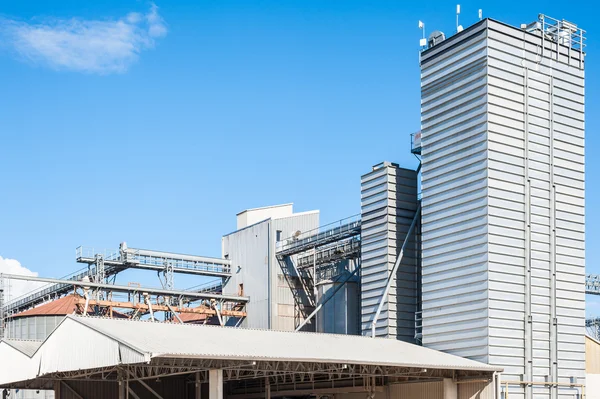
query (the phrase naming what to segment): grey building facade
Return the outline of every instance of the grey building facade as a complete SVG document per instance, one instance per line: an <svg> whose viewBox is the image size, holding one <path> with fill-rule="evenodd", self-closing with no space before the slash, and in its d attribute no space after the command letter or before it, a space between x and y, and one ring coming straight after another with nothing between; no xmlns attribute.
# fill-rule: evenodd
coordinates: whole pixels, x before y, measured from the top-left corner
<svg viewBox="0 0 600 399"><path fill-rule="evenodd" d="M509 384L510 397L571 397L577 391L554 383L584 382L585 374L585 347L584 120L584 55L581 43L577 43L575 25L540 16L540 20L519 29L493 20L484 20L421 53L422 193L422 268L423 345L505 368L502 380L534 382L530 384Z"/></svg>
<svg viewBox="0 0 600 399"><path fill-rule="evenodd" d="M232 260L232 276L223 287L224 294L235 294L242 293L250 298L247 307L248 317L242 322L241 327L293 331L295 327L294 297L288 283L285 279L275 255L276 251L276 242L291 237L298 232L302 233L319 228L319 211L313 211L294 213L291 204L260 208L247 210L238 214L238 230L222 237L222 257Z"/></svg>
<svg viewBox="0 0 600 399"><path fill-rule="evenodd" d="M419 271L420 267L417 254L415 235L410 236L403 258L393 279L387 297L383 297L388 278L393 269L400 249L406 237L418 206L417 195L417 171L401 168L396 164L388 162L373 166L372 171L361 177L361 320L362 335L372 335L371 326L380 302L385 303L376 323L375 336L393 338L409 342L415 342L415 315L417 311Z"/></svg>

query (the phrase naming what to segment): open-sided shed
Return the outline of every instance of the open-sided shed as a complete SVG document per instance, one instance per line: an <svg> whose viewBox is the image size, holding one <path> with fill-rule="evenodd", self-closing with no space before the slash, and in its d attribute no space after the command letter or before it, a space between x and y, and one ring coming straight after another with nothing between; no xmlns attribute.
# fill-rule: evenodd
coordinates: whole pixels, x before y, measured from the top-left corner
<svg viewBox="0 0 600 399"><path fill-rule="evenodd" d="M495 398L498 368L397 340L342 335L286 332L235 328L68 316L45 341L26 353L14 348L19 345L4 341L0 345L5 361L0 362L0 386L12 388L46 388L51 385L59 398L112 398L117 397L200 398L204 388L210 399L297 396L313 394L321 396L363 393L373 397L395 384L429 384L429 391L435 384L438 393L429 397L462 397L459 392L476 391L490 398ZM18 375L11 373L13 361L20 363ZM420 385L410 385L413 390Z"/></svg>

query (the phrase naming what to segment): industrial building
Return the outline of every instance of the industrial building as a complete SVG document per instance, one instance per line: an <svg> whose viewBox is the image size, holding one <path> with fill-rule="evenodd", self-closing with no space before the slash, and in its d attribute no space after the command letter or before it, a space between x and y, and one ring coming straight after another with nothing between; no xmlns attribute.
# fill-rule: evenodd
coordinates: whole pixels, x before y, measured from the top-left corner
<svg viewBox="0 0 600 399"><path fill-rule="evenodd" d="M585 398L588 379L596 383L597 366L588 356L598 356L597 340L586 336L585 293L600 294L600 278L585 275L584 106L584 31L572 23L539 15L535 22L515 27L487 18L448 37L436 30L421 45L421 131L413 136L412 152L421 158L416 171L385 161L366 170L360 178L361 213L331 224L321 224L319 211L294 212L292 203L245 210L237 215L237 230L223 236L221 258L130 248L123 242L117 252L78 250L77 260L89 268L66 279L4 276L50 283L44 289L0 306L5 338L0 347L0 375L0 386L12 390L51 390L59 398L177 398L244 399L299 396L355 398ZM69 294L78 314L52 319L58 326L34 332L17 326L39 324L30 309ZM127 268L158 272L162 289L116 285L115 276ZM174 287L174 274L202 276L207 283L185 290Z"/></svg>

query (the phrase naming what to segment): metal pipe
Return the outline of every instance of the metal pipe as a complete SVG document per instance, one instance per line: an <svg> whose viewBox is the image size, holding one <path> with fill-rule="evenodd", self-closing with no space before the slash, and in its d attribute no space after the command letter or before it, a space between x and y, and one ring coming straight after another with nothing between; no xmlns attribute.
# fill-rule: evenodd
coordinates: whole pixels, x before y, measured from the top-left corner
<svg viewBox="0 0 600 399"><path fill-rule="evenodd" d="M144 293L144 297L145 301L148 306L149 311L151 319L151 321L155 321L154 313L153 311L152 304L150 300L149 295L146 293Z"/></svg>
<svg viewBox="0 0 600 399"><path fill-rule="evenodd" d="M337 292L344 286L346 282L348 282L350 278L356 274L360 268L358 265L353 272L349 275L346 278L340 285L338 285L329 297L316 307L316 309L297 327L295 331L300 331L308 321L310 321L327 302L334 297Z"/></svg>
<svg viewBox="0 0 600 399"><path fill-rule="evenodd" d="M524 66L524 141L525 207L525 293L524 342L524 366L525 372L524 379L528 380L532 378L533 341L532 330L532 309L531 286L532 281L531 276L531 181L529 175L529 69ZM532 399L532 388L529 386L525 388L525 398Z"/></svg>
<svg viewBox="0 0 600 399"><path fill-rule="evenodd" d="M202 293L186 291L170 290L151 288L123 286L90 282L86 282L71 280L66 280L9 274L0 274L0 278L5 278L11 280L18 280L44 282L58 284L62 284L80 287L101 288L116 292L145 292L151 294L155 294L167 296L180 296L192 298L224 300L236 302L248 302L250 298L238 296L225 295L206 293Z"/></svg>
<svg viewBox="0 0 600 399"><path fill-rule="evenodd" d="M178 321L182 324L184 324L182 320L178 314L179 313L176 313L168 302L169 301L165 301L166 305L171 312Z"/></svg>
<svg viewBox="0 0 600 399"><path fill-rule="evenodd" d="M219 308L215 302L213 305L213 309L214 308L218 319L221 326L225 325L224 324Z"/></svg>
<svg viewBox="0 0 600 399"><path fill-rule="evenodd" d="M581 391L581 398L585 399L585 384L573 383L550 382L542 381L516 381L508 380L503 382L505 385L505 399L508 399L508 385L537 385L555 387L564 387L579 388Z"/></svg>
<svg viewBox="0 0 600 399"><path fill-rule="evenodd" d="M393 280L396 274L403 257L404 250L408 242L408 240L415 226L421 211L421 203L419 203L412 222L410 226L397 258L391 273L388 277L388 280L383 294L375 315L372 322L372 337L375 337L376 326L379 316L381 312ZM419 167L420 170L420 164Z"/></svg>
<svg viewBox="0 0 600 399"><path fill-rule="evenodd" d="M550 93L549 112L549 134L550 138L549 143L550 161L550 327L550 364L551 370L550 374L552 380L558 380L558 342L557 319L557 302L556 295L557 291L556 282L556 187L554 179L554 166L555 162L554 151L554 78L550 75L549 89ZM557 390L551 390L551 399L556 399L558 396ZM559 49L557 42L557 54Z"/></svg>
<svg viewBox="0 0 600 399"><path fill-rule="evenodd" d="M89 307L89 302L90 300L89 295L86 291L85 296L85 303L83 311L83 315L87 315Z"/></svg>

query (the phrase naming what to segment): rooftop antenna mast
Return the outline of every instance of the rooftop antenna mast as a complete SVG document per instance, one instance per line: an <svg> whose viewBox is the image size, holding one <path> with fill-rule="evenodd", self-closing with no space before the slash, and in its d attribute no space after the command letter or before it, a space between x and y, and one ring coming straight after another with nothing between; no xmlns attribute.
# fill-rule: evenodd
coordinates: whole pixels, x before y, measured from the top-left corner
<svg viewBox="0 0 600 399"><path fill-rule="evenodd" d="M421 48L423 48L427 46L427 42L425 30L425 25L420 19L418 25L422 32L422 37L420 40L420 44Z"/></svg>
<svg viewBox="0 0 600 399"><path fill-rule="evenodd" d="M480 22L482 19L482 9L479 9L478 11L478 15Z"/></svg>
<svg viewBox="0 0 600 399"><path fill-rule="evenodd" d="M460 8L460 4L457 4L456 9L456 25L457 33L461 32L463 29L462 27L459 23Z"/></svg>

